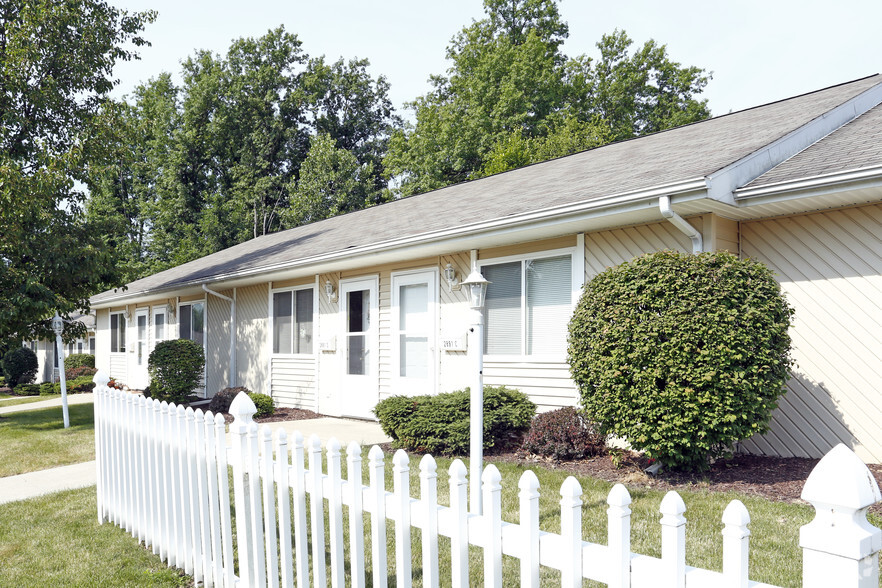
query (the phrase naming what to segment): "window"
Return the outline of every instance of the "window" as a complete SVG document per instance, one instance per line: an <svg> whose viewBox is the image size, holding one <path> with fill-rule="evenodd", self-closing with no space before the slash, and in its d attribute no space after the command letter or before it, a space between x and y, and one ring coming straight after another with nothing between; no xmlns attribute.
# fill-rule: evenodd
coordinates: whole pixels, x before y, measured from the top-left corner
<svg viewBox="0 0 882 588"><path fill-rule="evenodd" d="M120 353L125 352L126 336L126 321L125 316L121 313L111 313L110 318L111 344L111 353Z"/></svg>
<svg viewBox="0 0 882 588"><path fill-rule="evenodd" d="M179 308L179 338L191 340L201 345L204 345L204 302L192 302L194 303L181 304Z"/></svg>
<svg viewBox="0 0 882 588"><path fill-rule="evenodd" d="M314 291L312 287L302 289L273 292L273 314L272 353L277 354L313 354L313 303Z"/></svg>
<svg viewBox="0 0 882 588"><path fill-rule="evenodd" d="M481 272L489 282L484 313L485 323L485 353L489 355L564 355L566 351L567 326L572 310L572 256L568 254L550 257L527 259L502 263L482 265Z"/></svg>
<svg viewBox="0 0 882 588"><path fill-rule="evenodd" d="M90 336L88 341L89 343L89 353L93 355L95 354L95 350L96 340L94 336Z"/></svg>

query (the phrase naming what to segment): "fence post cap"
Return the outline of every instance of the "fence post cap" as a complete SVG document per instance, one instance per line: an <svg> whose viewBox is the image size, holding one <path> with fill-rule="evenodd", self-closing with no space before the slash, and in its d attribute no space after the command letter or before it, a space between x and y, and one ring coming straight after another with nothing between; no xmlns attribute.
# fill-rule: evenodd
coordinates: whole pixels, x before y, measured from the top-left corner
<svg viewBox="0 0 882 588"><path fill-rule="evenodd" d="M93 377L93 380L97 386L107 386L110 380L110 376L103 370L99 370Z"/></svg>
<svg viewBox="0 0 882 588"><path fill-rule="evenodd" d="M882 499L882 494L872 474L867 467L854 452L844 445L840 443L825 455L815 467L807 479L800 497L816 507L820 505L828 506L832 505L853 510L869 507Z"/></svg>
<svg viewBox="0 0 882 588"><path fill-rule="evenodd" d="M238 392L230 406L230 413L234 418L234 423L241 425L246 425L253 422L253 416L257 411L256 407L250 397L245 392Z"/></svg>

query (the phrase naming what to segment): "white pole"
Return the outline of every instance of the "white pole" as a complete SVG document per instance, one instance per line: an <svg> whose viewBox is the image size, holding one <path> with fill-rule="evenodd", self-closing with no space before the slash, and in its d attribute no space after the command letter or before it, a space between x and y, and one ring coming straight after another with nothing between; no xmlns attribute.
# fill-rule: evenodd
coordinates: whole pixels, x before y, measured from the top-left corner
<svg viewBox="0 0 882 588"><path fill-rule="evenodd" d="M473 309L473 323L471 328L475 360L475 371L470 393L470 492L471 513L478 515L482 515L482 500L481 483L483 451L483 313L479 309Z"/></svg>
<svg viewBox="0 0 882 588"><path fill-rule="evenodd" d="M67 399L66 380L64 361L65 358L61 335L56 335L56 343L58 351L59 374L60 380L64 428L70 428L69 415Z"/></svg>

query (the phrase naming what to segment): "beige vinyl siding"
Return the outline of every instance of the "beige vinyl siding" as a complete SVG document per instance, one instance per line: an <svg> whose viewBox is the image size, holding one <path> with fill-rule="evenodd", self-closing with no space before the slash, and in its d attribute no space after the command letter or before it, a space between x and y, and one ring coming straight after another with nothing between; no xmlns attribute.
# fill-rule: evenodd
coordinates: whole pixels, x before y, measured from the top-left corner
<svg viewBox="0 0 882 588"><path fill-rule="evenodd" d="M279 406L287 406L311 410L316 410L315 395L315 359L311 357L286 357L276 356L271 358L271 394Z"/></svg>
<svg viewBox="0 0 882 588"><path fill-rule="evenodd" d="M268 296L269 284L260 285L236 289L237 319L236 344L237 362L237 384L253 391L266 394L270 394L269 375Z"/></svg>
<svg viewBox="0 0 882 588"><path fill-rule="evenodd" d="M96 347L95 352L96 368L110 374L111 369L110 362L110 323L109 319L110 313L110 309L100 309L95 312L96 318Z"/></svg>
<svg viewBox="0 0 882 588"><path fill-rule="evenodd" d="M504 385L511 388L515 388L528 395L532 401L536 403L538 413L566 406L572 406L576 404L578 397L577 389L570 378L568 363L562 362L521 361L498 361L485 356L484 369L484 385L495 386Z"/></svg>
<svg viewBox="0 0 882 588"><path fill-rule="evenodd" d="M212 397L219 391L229 385L230 347L230 332L231 302L208 293L205 299L205 323L204 344L206 365L205 374L205 389L201 395L208 398ZM225 296L232 297L232 290L219 292Z"/></svg>
<svg viewBox="0 0 882 588"><path fill-rule="evenodd" d="M743 255L763 261L773 269L795 311L794 325L791 330L795 366L788 388L773 416L770 431L764 436L745 441L744 448L752 452L804 457L820 457L836 444L842 442L851 447L864 461L882 462L882 404L878 401L882 386L882 225L882 204L782 218L741 223Z"/></svg>
<svg viewBox="0 0 882 588"><path fill-rule="evenodd" d="M657 223L589 233L585 233L586 282L606 269L628 261L643 254L668 249L687 253L692 251L691 240L668 221ZM694 219L686 219L696 223Z"/></svg>
<svg viewBox="0 0 882 588"><path fill-rule="evenodd" d="M118 353L120 354L113 353L115 354L110 354L110 360L109 362L110 366L109 373L111 378L125 384L128 376L127 365L127 354Z"/></svg>

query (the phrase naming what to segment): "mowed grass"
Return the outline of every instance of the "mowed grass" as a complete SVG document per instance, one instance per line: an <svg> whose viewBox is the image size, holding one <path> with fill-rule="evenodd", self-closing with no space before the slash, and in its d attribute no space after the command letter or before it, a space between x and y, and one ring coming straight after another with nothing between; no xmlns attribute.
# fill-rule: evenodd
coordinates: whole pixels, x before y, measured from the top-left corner
<svg viewBox="0 0 882 588"><path fill-rule="evenodd" d="M33 403L60 397L60 395L32 396L27 397L0 395L0 408L18 405Z"/></svg>
<svg viewBox="0 0 882 588"><path fill-rule="evenodd" d="M0 586L19 587L192 586L192 579L165 564L124 531L108 523L98 525L95 486L87 488L57 493L34 499L0 505Z"/></svg>
<svg viewBox="0 0 882 588"><path fill-rule="evenodd" d="M60 466L95 460L93 404L69 405L70 428L64 430L61 406L0 415L0 445L3 449L3 458L0 462L0 478Z"/></svg>

